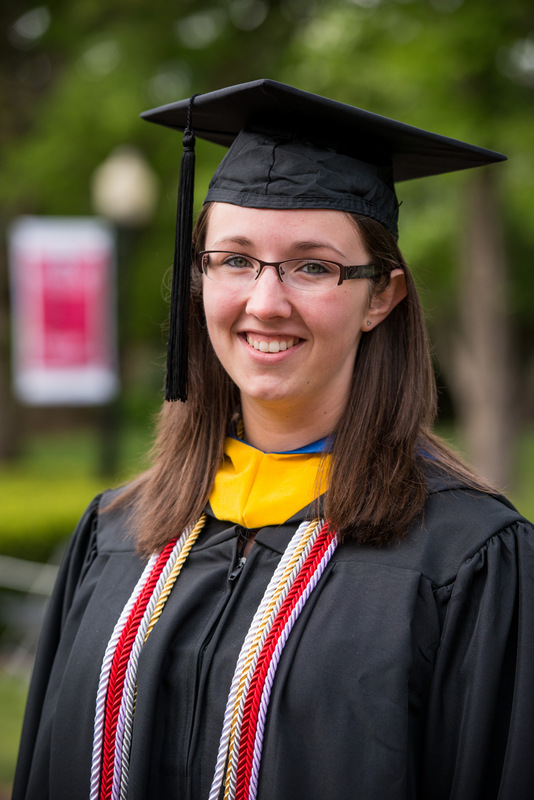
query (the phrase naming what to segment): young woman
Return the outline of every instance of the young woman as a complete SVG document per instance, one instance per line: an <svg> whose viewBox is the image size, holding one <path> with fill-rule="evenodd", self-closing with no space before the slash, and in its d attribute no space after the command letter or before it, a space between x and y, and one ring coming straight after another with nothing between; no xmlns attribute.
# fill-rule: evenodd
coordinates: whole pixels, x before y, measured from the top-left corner
<svg viewBox="0 0 534 800"><path fill-rule="evenodd" d="M396 243L397 202L383 153L400 175L415 152L427 173L497 160L498 156L264 80L151 112L153 118L171 114L173 126L184 127L186 114L205 136L212 115L219 129L243 128L215 176L194 232L191 282L180 290L188 305L188 324L177 344L172 309L169 372L179 369L178 392L187 402L164 402L152 468L131 485L97 498L82 518L65 560L44 629L30 695L15 787L14 800L77 798L319 800L441 800L526 800L534 794L534 687L534 539L531 525L465 467L429 430L435 414L435 388L422 312L410 273ZM175 283L184 279L177 256ZM172 374L167 396L177 394Z"/></svg>

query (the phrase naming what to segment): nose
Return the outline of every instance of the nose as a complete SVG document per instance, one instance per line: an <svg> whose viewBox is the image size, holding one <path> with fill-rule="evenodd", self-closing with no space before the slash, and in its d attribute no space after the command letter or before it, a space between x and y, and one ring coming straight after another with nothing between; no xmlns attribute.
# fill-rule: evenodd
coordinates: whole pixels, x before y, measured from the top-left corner
<svg viewBox="0 0 534 800"><path fill-rule="evenodd" d="M262 270L259 276L252 284L246 306L246 312L260 319L279 317L288 318L291 314L291 306L286 288L279 278L276 268L267 264Z"/></svg>

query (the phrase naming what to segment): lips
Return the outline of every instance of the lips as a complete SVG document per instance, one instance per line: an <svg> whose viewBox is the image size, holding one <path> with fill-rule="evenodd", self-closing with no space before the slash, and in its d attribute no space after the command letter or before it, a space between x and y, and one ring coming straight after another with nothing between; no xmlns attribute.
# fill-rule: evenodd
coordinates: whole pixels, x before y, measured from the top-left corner
<svg viewBox="0 0 534 800"><path fill-rule="evenodd" d="M249 345L260 352L267 353L276 353L290 349L298 343L300 339L292 337L266 340L246 333L246 340Z"/></svg>

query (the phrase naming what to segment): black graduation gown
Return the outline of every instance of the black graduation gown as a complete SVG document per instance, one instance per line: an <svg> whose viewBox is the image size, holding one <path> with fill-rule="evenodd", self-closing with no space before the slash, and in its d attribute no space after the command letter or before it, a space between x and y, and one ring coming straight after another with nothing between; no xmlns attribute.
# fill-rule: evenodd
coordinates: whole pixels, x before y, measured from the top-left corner
<svg viewBox="0 0 534 800"><path fill-rule="evenodd" d="M534 530L507 502L433 478L423 519L403 544L381 549L351 545L339 546L296 623L283 652L274 683L267 718L257 800L531 800L534 796ZM304 510L283 526L261 529L238 580L227 580L236 563L236 525L209 518L140 657L128 800L206 800L211 783L227 695L241 644L270 577ZM62 567L42 635L29 697L13 800L79 800L88 797L94 706L102 657L115 624L144 566L127 534L126 514L100 514L97 498L80 522Z"/></svg>

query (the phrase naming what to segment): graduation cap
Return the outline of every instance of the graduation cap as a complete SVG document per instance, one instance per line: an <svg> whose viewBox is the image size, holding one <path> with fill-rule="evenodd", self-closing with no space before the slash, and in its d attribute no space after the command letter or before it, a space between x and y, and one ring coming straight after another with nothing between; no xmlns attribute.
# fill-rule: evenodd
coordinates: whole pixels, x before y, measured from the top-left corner
<svg viewBox="0 0 534 800"><path fill-rule="evenodd" d="M318 208L339 210L368 216L380 222L396 237L397 233L398 203L394 187L396 182L484 165L506 159L501 154L420 129L361 109L263 78L200 95L144 112L141 118L184 132L179 193L167 365L166 400L185 400L187 396L187 340L194 173L194 136L230 147L211 180L206 201L224 202L246 207L276 209Z"/></svg>

